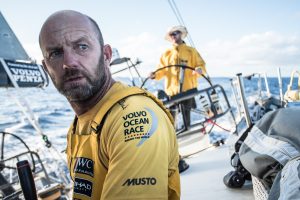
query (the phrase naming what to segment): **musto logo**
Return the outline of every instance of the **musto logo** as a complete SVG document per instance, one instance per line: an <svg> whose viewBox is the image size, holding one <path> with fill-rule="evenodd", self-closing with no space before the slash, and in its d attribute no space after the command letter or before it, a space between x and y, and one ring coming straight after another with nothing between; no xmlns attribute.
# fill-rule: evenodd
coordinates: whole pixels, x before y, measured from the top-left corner
<svg viewBox="0 0 300 200"><path fill-rule="evenodd" d="M130 179L130 178L125 181L122 186L131 186L146 185L156 185L156 181L157 182L155 178L153 177L144 177L142 178L134 178Z"/></svg>

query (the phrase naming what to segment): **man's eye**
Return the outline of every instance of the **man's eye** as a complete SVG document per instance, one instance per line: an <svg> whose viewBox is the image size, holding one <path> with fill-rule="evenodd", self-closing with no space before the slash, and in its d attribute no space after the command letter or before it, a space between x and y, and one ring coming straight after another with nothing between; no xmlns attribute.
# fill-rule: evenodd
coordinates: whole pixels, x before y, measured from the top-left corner
<svg viewBox="0 0 300 200"><path fill-rule="evenodd" d="M88 45L84 44L79 44L78 47L80 50L84 50L88 49Z"/></svg>
<svg viewBox="0 0 300 200"><path fill-rule="evenodd" d="M62 50L56 50L49 53L49 59L54 59L62 55L63 54Z"/></svg>

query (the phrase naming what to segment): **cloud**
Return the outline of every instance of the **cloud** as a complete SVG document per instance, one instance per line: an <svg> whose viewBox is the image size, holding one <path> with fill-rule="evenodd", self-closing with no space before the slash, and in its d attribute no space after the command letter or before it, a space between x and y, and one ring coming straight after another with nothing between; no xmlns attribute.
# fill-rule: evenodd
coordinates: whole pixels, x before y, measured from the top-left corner
<svg viewBox="0 0 300 200"><path fill-rule="evenodd" d="M116 43L114 47L118 49L121 58L122 57L128 57L132 59L133 62L137 59L138 59L142 61L141 65L138 68L142 76L146 76L148 75L150 71L154 71L156 68L157 63L158 65L159 59L160 57L163 52L169 45L167 42L166 45L162 45L161 38L147 32L145 32L141 33L141 34L124 38Z"/></svg>
<svg viewBox="0 0 300 200"><path fill-rule="evenodd" d="M242 73L247 74L255 72L265 72L272 76L277 76L277 67L281 67L281 70L284 76L289 76L292 69L296 68L300 63L300 35L284 35L276 32L268 31L270 32L256 33L242 36L239 38L230 40L218 39L210 41L203 45L200 52L207 64L207 69L211 77L212 76L227 76L231 77L238 73ZM141 65L142 70L140 70L144 76L154 69L157 64L161 54L165 49L169 47L168 43L163 44L160 37L156 37L152 34L144 32L138 35L129 37L120 41L118 45L119 52L124 56L133 58L138 57L144 62Z"/></svg>
<svg viewBox="0 0 300 200"><path fill-rule="evenodd" d="M276 75L276 69L279 67L289 69L289 71L283 74L288 76L291 72L290 69L298 66L300 62L300 35L284 35L274 32L265 32L256 34L246 35L236 40L216 40L209 42L203 46L203 56L206 60L208 71L213 76L232 76L240 72L250 73L257 72L266 72L272 76Z"/></svg>
<svg viewBox="0 0 300 200"><path fill-rule="evenodd" d="M38 42L34 43L24 43L23 46L26 51L28 55L28 56L37 61L38 65L39 63L40 65L43 58Z"/></svg>
<svg viewBox="0 0 300 200"><path fill-rule="evenodd" d="M228 40L222 39L217 39L209 41L202 46L200 53L206 61L208 72L210 76L222 76L231 77L238 73L248 74L255 72L267 72L268 75L275 76L277 75L277 68L280 66L283 76L289 76L293 68L294 69L300 69L300 34L286 35L270 31L271 32L257 33L241 36L240 38ZM137 67L142 76L147 76L149 72L155 70L162 52L164 52L166 48L170 47L170 43L162 41L161 37L151 33L145 32L137 35L124 38L116 42L113 47L117 48L121 57L130 57L134 63L138 59L143 62ZM38 43L25 43L24 46L30 57L35 58L39 64L42 59L42 55L40 51ZM120 76L128 76L128 73Z"/></svg>

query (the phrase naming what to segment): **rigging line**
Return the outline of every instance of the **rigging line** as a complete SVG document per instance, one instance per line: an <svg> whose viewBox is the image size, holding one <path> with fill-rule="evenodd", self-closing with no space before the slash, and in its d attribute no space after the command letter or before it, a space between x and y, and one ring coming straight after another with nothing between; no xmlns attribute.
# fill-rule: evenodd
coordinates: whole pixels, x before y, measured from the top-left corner
<svg viewBox="0 0 300 200"><path fill-rule="evenodd" d="M185 24L181 15L180 14L180 13L174 1L175 0L168 0L172 10L175 15L177 19L180 24L185 25Z"/></svg>
<svg viewBox="0 0 300 200"><path fill-rule="evenodd" d="M184 21L176 4L174 0L168 0L169 4L171 8L179 23L180 24L186 27L187 27L184 22ZM188 30L187 38L191 46L195 48L195 46L190 33L189 32Z"/></svg>
<svg viewBox="0 0 300 200"><path fill-rule="evenodd" d="M230 130L223 127L218 124L210 119L207 119L208 122L214 125L215 125L223 130L227 132L232 132Z"/></svg>

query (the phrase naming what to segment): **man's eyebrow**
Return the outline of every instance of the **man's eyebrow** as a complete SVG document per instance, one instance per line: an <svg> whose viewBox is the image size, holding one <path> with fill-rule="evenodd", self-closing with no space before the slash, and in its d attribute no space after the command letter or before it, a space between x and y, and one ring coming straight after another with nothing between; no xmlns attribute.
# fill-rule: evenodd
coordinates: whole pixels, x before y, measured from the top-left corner
<svg viewBox="0 0 300 200"><path fill-rule="evenodd" d="M82 36L77 39L73 41L70 41L70 44L74 44L79 43L84 41L86 42L90 42L90 40L88 36ZM63 48L61 45L56 46L52 45L54 46L50 46L45 48L47 52L49 52L55 50L59 50Z"/></svg>
<svg viewBox="0 0 300 200"><path fill-rule="evenodd" d="M46 52L49 52L62 49L62 47L58 46L51 46L53 47L49 46L51 47L46 47Z"/></svg>
<svg viewBox="0 0 300 200"><path fill-rule="evenodd" d="M90 39L88 37L84 36L81 37L71 42L72 43L78 43L84 41L89 41Z"/></svg>

